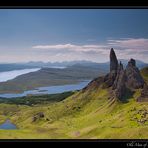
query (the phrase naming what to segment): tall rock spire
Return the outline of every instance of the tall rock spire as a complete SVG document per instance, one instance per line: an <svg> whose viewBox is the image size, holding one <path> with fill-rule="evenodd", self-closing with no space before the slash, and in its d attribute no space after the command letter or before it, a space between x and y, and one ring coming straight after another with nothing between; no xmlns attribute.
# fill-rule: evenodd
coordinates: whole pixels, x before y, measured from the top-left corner
<svg viewBox="0 0 148 148"><path fill-rule="evenodd" d="M110 53L110 72L115 71L116 73L118 66L118 61L115 53L113 48L111 48Z"/></svg>

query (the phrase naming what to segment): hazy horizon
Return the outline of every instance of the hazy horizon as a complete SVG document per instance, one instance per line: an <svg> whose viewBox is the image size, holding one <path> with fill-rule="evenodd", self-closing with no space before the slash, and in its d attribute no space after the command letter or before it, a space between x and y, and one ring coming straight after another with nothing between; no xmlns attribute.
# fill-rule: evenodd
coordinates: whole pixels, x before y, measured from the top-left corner
<svg viewBox="0 0 148 148"><path fill-rule="evenodd" d="M100 62L91 61L85 60L78 60L68 61L64 60L66 61L60 61L62 62L56 61L52 62L48 61L47 62L43 61L33 61L19 62L0 62L0 64L26 64L32 62L37 62L35 63L41 62L46 64L47 63L51 63L52 64L57 63L70 62L78 62L76 63L82 62L86 62L99 63L97 64L102 63L109 63L109 59L108 61ZM135 59L137 61L142 62L146 64L148 64L148 62L144 62L143 60L139 60ZM123 60L129 61L131 59L117 59L118 61Z"/></svg>
<svg viewBox="0 0 148 148"><path fill-rule="evenodd" d="M95 62L100 63L109 62L109 53L111 48L115 48L114 49L119 59L128 59L132 58L148 63L148 16L148 9L0 9L0 21L1 19L0 28L0 63L22 63L32 61L52 62L75 61L82 61L82 60Z"/></svg>

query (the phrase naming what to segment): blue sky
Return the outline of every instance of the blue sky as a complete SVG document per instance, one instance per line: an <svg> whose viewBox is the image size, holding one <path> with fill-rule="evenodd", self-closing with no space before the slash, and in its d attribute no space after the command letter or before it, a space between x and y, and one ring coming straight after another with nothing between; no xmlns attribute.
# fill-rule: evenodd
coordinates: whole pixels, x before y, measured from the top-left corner
<svg viewBox="0 0 148 148"><path fill-rule="evenodd" d="M109 60L108 57L110 48L113 47L116 52L118 57L126 59L133 58L148 62L148 57L147 59L148 51L148 9L1 9L0 12L0 62L16 62L39 61L53 61L51 62L58 61L85 60L89 60L97 62L104 62Z"/></svg>

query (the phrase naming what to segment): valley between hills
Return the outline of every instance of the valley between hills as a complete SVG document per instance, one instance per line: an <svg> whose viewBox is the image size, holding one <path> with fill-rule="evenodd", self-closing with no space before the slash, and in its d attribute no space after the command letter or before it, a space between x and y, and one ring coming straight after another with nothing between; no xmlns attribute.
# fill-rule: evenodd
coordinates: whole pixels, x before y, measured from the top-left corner
<svg viewBox="0 0 148 148"><path fill-rule="evenodd" d="M0 122L3 123L7 119L8 119L17 126L17 129L10 130L6 130L0 129L0 139L148 139L148 71L148 67L143 68L139 70L136 65L136 61L134 59L130 59L125 69L122 64L122 63L118 61L115 53L113 49L111 49L110 56L110 72L104 76L100 76L94 79L84 88L79 91L67 92L60 94L51 95L33 96L18 98L17 101L4 100L0 100Z"/></svg>

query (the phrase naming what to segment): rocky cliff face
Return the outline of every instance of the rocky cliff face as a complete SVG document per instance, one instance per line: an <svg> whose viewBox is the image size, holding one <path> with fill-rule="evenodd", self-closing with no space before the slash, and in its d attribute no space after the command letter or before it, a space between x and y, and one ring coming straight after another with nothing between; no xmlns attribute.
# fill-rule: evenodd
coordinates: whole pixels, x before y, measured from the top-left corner
<svg viewBox="0 0 148 148"><path fill-rule="evenodd" d="M114 91L115 97L116 97L121 100L124 100L129 92L130 90L131 92L136 89L143 88L143 87L145 83L141 75L139 70L136 66L136 61L134 59L130 59L127 66L126 65L126 69L123 68L123 64L120 62L121 63L117 65L118 62L114 51L115 50L111 49L110 54L110 74L108 75L112 75L112 70L114 71L115 75L115 77L112 83L112 88ZM114 56L114 60L113 58Z"/></svg>
<svg viewBox="0 0 148 148"><path fill-rule="evenodd" d="M130 60L128 63L128 64L124 70L124 68L122 63L120 62L118 65L118 61L115 53L113 47L110 51L110 73L107 74L107 75L97 78L90 82L88 86L82 90L92 89L96 89L94 88L99 87L102 85L103 88L111 88L113 95L111 98L115 97L122 101L125 101L130 94L136 89L142 88L141 99L143 96L148 97L148 87L146 83L144 81L141 75L139 70L136 66L136 62L134 59L130 59Z"/></svg>
<svg viewBox="0 0 148 148"><path fill-rule="evenodd" d="M113 49L114 48L111 48L110 55L110 73L113 72L117 73L116 72L118 67L118 61L115 53Z"/></svg>
<svg viewBox="0 0 148 148"><path fill-rule="evenodd" d="M128 64L124 70L123 65L121 62L118 65L118 61L115 53L113 47L110 51L110 73L105 76L104 78L105 86L107 87L111 87L113 91L114 96L118 98L120 100L124 100L128 94L136 89L137 89L141 88L144 95L146 94L146 90L144 89L144 85L145 83L141 75L139 70L136 66L136 61L134 59L130 59L130 62L129 60ZM147 88L146 86L145 88Z"/></svg>
<svg viewBox="0 0 148 148"><path fill-rule="evenodd" d="M126 85L130 88L134 89L143 88L144 84L144 81L141 75L139 70L136 66L136 61L133 59L131 59L128 63L128 64L125 71L126 71L127 80L126 81Z"/></svg>

